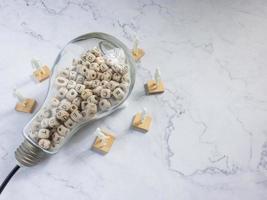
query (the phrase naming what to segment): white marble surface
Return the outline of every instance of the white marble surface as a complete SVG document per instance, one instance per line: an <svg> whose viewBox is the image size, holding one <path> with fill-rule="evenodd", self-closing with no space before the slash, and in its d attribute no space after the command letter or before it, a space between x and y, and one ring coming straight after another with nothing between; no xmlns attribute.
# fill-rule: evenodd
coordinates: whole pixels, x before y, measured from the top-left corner
<svg viewBox="0 0 267 200"><path fill-rule="evenodd" d="M137 80L127 108L105 119L82 129L57 155L35 167L20 170L9 184L0 198L5 200L26 199L54 200L58 199L101 200L150 200L189 200L193 199L218 200L258 200L267 198L267 38L267 0L210 0L122 1L28 0L21 1L0 0L0 82L1 94L0 115L0 183L15 164L14 151L23 139L21 130L33 115L14 112L16 100L12 95L12 90L15 85L27 96L36 98L40 106L45 97L48 83L35 84L30 77L31 71L30 61L33 57L51 65L60 49L71 39L87 32L101 31L114 35L131 47L133 38L137 35L146 54L137 68ZM88 150L94 138L92 133L99 125L116 131L118 137L110 153L103 157ZM147 135L129 129L132 115L143 106L147 106L153 116L153 126ZM156 96L144 96L143 83L150 78L156 67L161 67L163 79L167 88L164 94Z"/></svg>

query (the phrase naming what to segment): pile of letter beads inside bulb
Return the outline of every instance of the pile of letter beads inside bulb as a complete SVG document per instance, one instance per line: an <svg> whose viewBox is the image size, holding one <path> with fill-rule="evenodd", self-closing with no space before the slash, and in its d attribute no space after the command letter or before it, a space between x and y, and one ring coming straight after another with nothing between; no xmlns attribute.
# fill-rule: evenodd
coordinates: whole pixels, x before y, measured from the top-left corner
<svg viewBox="0 0 267 200"><path fill-rule="evenodd" d="M129 68L124 58L117 58L114 56L103 55L99 48L94 48L83 53L79 59L74 59L71 66L58 71L54 84L55 90L56 91L54 96L51 100L39 113L32 122L28 135L31 139L34 142L42 148L48 150L54 150L59 148L65 140L65 138L73 134L73 129L81 123L92 119L100 112L106 111L121 102L128 93L130 80L129 72Z"/></svg>

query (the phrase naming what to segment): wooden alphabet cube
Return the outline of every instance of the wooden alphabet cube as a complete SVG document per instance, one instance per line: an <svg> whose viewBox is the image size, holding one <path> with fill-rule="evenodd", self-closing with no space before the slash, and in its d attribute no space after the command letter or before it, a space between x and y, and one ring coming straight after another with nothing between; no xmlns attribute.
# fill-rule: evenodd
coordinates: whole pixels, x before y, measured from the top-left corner
<svg viewBox="0 0 267 200"><path fill-rule="evenodd" d="M158 86L155 80L149 80L145 86L146 90L147 93L150 94L156 94L163 93L164 91L164 85L162 81L161 80Z"/></svg>
<svg viewBox="0 0 267 200"><path fill-rule="evenodd" d="M46 66L41 67L35 71L34 70L33 74L35 78L38 82L41 82L45 80L50 76L51 72L48 66L44 65Z"/></svg>
<svg viewBox="0 0 267 200"><path fill-rule="evenodd" d="M32 99L25 99L24 101L20 102L17 103L15 109L16 111L28 113L32 113L34 109L36 106L36 100Z"/></svg>
<svg viewBox="0 0 267 200"><path fill-rule="evenodd" d="M143 49L137 48L137 50L132 50L132 55L135 61L139 61L144 55L145 53Z"/></svg>
<svg viewBox="0 0 267 200"><path fill-rule="evenodd" d="M99 153L105 155L103 154L107 154L110 150L115 139L115 137L111 132L107 130L102 130L101 128L101 132L105 134L108 138L106 140L104 144L103 141L97 136L93 144L92 149L93 150Z"/></svg>
<svg viewBox="0 0 267 200"><path fill-rule="evenodd" d="M136 114L133 119L132 126L133 128L137 130L145 133L148 132L151 126L152 120L151 116L145 116L143 123L142 120L142 115L140 112Z"/></svg>

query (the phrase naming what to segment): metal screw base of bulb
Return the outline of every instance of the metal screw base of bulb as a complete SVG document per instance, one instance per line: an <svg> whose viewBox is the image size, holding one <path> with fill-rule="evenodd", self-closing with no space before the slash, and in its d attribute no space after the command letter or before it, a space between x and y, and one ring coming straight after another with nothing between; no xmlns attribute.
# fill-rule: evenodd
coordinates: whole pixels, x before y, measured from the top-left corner
<svg viewBox="0 0 267 200"><path fill-rule="evenodd" d="M39 148L31 143L29 140L25 139L23 143L19 146L15 152L15 156L17 161L22 165L28 167L30 167L35 165L45 158L48 155L40 148Z"/></svg>

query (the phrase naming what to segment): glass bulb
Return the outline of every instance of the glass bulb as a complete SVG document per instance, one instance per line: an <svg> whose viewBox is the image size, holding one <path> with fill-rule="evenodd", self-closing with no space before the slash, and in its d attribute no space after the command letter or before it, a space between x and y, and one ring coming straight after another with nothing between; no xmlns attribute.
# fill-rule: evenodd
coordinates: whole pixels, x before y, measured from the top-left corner
<svg viewBox="0 0 267 200"><path fill-rule="evenodd" d="M57 57L52 69L52 74L49 85L49 90L45 101L40 109L25 127L23 132L26 139L18 149L15 154L19 163L26 166L31 166L39 162L44 156L56 153L80 128L88 123L108 115L120 107L130 94L133 88L135 80L135 66L129 50L124 44L114 37L110 35L102 33L89 33L76 38L69 42L61 51Z"/></svg>

